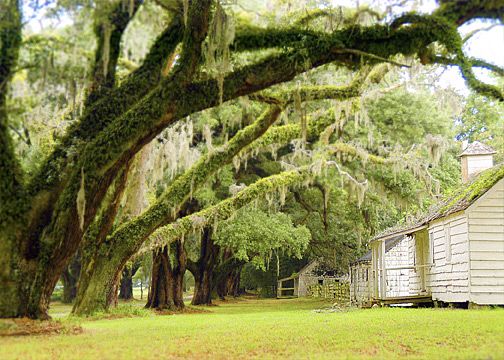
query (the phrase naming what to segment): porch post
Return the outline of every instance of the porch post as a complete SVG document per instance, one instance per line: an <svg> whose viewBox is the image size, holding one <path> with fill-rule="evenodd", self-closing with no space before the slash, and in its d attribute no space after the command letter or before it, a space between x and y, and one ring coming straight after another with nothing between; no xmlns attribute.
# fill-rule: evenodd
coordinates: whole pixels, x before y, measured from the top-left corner
<svg viewBox="0 0 504 360"><path fill-rule="evenodd" d="M381 254L380 258L381 264L381 286L380 293L381 291L380 298L383 298L382 299L386 298L386 264L385 260L386 252L385 241L381 240Z"/></svg>

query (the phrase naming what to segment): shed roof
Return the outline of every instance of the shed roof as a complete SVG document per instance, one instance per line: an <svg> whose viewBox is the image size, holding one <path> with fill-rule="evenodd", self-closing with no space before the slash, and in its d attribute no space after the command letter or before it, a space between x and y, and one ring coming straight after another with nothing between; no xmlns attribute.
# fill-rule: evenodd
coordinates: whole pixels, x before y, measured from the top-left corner
<svg viewBox="0 0 504 360"><path fill-rule="evenodd" d="M500 180L504 178L504 164L500 164L482 172L470 183L464 185L456 190L449 196L432 207L429 212L417 218L408 224L397 227L390 228L371 239L371 242L395 235L402 235L413 232L425 227L429 223L434 220L445 217L452 214L466 209L496 184Z"/></svg>
<svg viewBox="0 0 504 360"><path fill-rule="evenodd" d="M385 252L387 252L400 242L404 237L404 235L400 234L402 235L395 236L390 238L385 241ZM371 250L364 255L352 263L353 264L354 264L362 262L371 261L372 256L371 254Z"/></svg>
<svg viewBox="0 0 504 360"><path fill-rule="evenodd" d="M459 156L476 155L488 155L495 154L496 152L493 148L489 146L478 141L474 141L467 146Z"/></svg>

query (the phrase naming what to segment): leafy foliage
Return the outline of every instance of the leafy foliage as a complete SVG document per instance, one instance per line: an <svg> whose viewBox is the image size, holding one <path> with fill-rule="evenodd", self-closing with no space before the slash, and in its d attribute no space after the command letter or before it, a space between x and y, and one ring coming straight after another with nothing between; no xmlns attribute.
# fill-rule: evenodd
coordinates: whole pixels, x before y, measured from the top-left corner
<svg viewBox="0 0 504 360"><path fill-rule="evenodd" d="M311 236L309 230L304 226L294 226L289 216L282 213L278 213L268 214L262 211L248 208L244 208L236 213L235 217L220 224L215 239L216 243L232 251L235 257L240 260L251 261L257 267L265 269L265 263L270 261L272 252L275 251L280 251L289 256L300 258L308 246Z"/></svg>

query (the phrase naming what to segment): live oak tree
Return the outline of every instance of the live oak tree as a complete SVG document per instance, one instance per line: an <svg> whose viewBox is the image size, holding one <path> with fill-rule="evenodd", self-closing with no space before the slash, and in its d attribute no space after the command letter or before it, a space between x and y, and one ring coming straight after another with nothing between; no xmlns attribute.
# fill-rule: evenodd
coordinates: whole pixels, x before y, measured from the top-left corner
<svg viewBox="0 0 504 360"><path fill-rule="evenodd" d="M425 64L436 62L458 66L470 88L502 101L502 92L496 87L482 83L472 74L473 65L496 69L490 64L465 57L457 27L475 18L486 18L501 21L504 5L501 1L440 1L440 7L430 15L407 14L388 20L380 20L369 26L344 22L341 27L330 31L312 30L300 24L266 29L249 24L237 24L233 39L219 32L229 19L219 4L211 0L193 1L168 1L164 3L172 13L172 20L153 45L143 64L119 84L115 80L115 69L119 58L122 34L142 1L114 2L96 25L97 48L90 89L83 114L68 129L40 167L27 176L22 171L13 148L5 105L8 85L13 75L21 40L21 5L19 0L6 0L0 6L0 163L2 171L0 177L0 279L3 295L0 301L0 317L21 316L46 317L50 296L56 282L83 241L84 235L93 224L94 236L88 237L84 258L106 244L105 257L89 264L90 271L99 273L98 282L83 283L87 293L98 293L100 301L80 301L82 313L106 306L109 287L101 286L103 282L114 283L126 261L123 253L134 253L156 229L176 219L172 212L188 197L188 192L167 193L146 212L112 230L131 161L134 156L163 130L189 115L242 96L249 95L294 78L307 70L329 64L354 69L389 61L396 55L416 56ZM270 190L273 185L286 186L308 176L313 167L308 165L262 180L248 187L235 196L203 211L202 218L230 212L258 191ZM262 57L251 60L233 70L226 65L232 53L264 51ZM179 234L194 227L190 219L180 218L174 231ZM272 104L259 120L271 122L279 105ZM178 179L191 179L198 180L199 174L188 172ZM202 58L209 64L217 59L217 66L208 65L207 71L202 71ZM250 133L241 133L245 138L257 136L257 128ZM104 261L111 262L109 269Z"/></svg>

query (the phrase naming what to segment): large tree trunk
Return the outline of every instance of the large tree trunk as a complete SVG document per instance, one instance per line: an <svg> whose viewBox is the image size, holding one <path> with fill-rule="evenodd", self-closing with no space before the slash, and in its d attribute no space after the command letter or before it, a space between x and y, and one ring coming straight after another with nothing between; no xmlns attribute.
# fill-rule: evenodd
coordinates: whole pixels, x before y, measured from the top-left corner
<svg viewBox="0 0 504 360"><path fill-rule="evenodd" d="M0 211L2 218L0 226L0 254L0 266L8 276L1 274L2 296L5 300L0 300L0 317L17 316L28 316L34 318L48 318L47 311L54 287L75 254L82 239L83 230L89 223L103 197L104 192L97 191L93 202L89 201L86 205L84 218L86 219L83 225L76 211L74 196L80 182L70 181L71 186L65 186L64 182L51 189L47 186L51 181L61 181L63 174L68 175L72 171L65 171L59 162L57 171L50 171L42 177L32 182L19 195L12 187L0 182L0 188L8 192L20 204L9 204L1 193L0 200L18 213L16 226L9 226L10 234L3 227L3 216L9 212ZM17 52L7 48L13 40L20 39L21 29L19 1L10 0L0 6L0 42L2 49L0 59L0 83L2 87L8 83L3 76L3 70L10 70L11 66L6 66L3 55L5 49L9 59L13 59ZM112 52L108 57L114 66L117 60L119 43L115 38L120 37L126 25L121 28L113 28L114 42L108 49ZM2 159L7 152L3 145L8 143L3 137L3 117L0 113L0 158ZM0 167L9 174L8 180L18 173L1 163ZM104 184L111 181L113 175L101 177ZM7 28L11 23L15 25L16 36ZM73 290L67 285L67 296L71 298ZM5 98L5 92L0 88L0 101ZM56 156L62 155L66 158L67 152L61 150ZM5 111L4 106L0 103L0 111ZM135 9L139 6L139 1L135 1ZM72 281L66 276L67 284ZM127 25L128 18L122 22ZM5 41L4 34L10 41ZM109 80L114 76L112 72ZM4 178L1 173L0 180Z"/></svg>
<svg viewBox="0 0 504 360"><path fill-rule="evenodd" d="M133 298L133 281L132 276L131 269L127 267L122 271L119 289L119 299L126 300L132 300Z"/></svg>
<svg viewBox="0 0 504 360"><path fill-rule="evenodd" d="M170 245L172 256L171 260L167 245L160 250L154 251L153 258L152 278L151 285L146 306L148 308L180 310L184 308L183 296L184 280L184 276L186 268L186 254L182 240L178 240Z"/></svg>
<svg viewBox="0 0 504 360"><path fill-rule="evenodd" d="M141 264L137 261L133 261L132 265L127 265L123 270L121 276L119 288L119 299L126 300L133 300L133 279Z"/></svg>
<svg viewBox="0 0 504 360"><path fill-rule="evenodd" d="M201 240L200 257L196 263L188 262L188 268L193 274L195 281L195 290L191 304L194 305L211 305L212 301L211 295L213 287L213 274L218 258L220 247L213 242L212 237L212 231L210 227L204 229Z"/></svg>
<svg viewBox="0 0 504 360"><path fill-rule="evenodd" d="M13 142L9 131L9 122L7 110L7 95L10 85L10 81L15 72L19 49L22 40L20 4L18 0L5 0L0 5L0 170L0 286L1 290L0 301L0 317L8 317L24 315L25 311L24 307L28 299L28 295L22 284L26 281L30 264L25 260L19 247L19 234L24 227L23 216L26 206L26 201L23 183L22 170L16 155Z"/></svg>
<svg viewBox="0 0 504 360"><path fill-rule="evenodd" d="M244 262L240 260L235 259L231 251L226 249L222 256L221 263L218 268L214 272L214 279L217 284L216 287L217 293L220 299L225 299L225 296L230 296L237 297L239 294L239 290L241 270L243 268Z"/></svg>
<svg viewBox="0 0 504 360"><path fill-rule="evenodd" d="M72 303L77 295L77 286L81 268L80 256L78 253L72 260L69 266L65 270L62 275L61 278L64 287L63 292L62 303Z"/></svg>
<svg viewBox="0 0 504 360"><path fill-rule="evenodd" d="M236 297L240 296L243 292L241 288L241 273L243 268L242 264L240 267L236 269L233 275L232 284L230 288L231 296Z"/></svg>
<svg viewBox="0 0 504 360"><path fill-rule="evenodd" d="M237 297L240 295L240 288L241 270L242 272L243 265L239 265L231 271L228 275L226 279L226 295L230 296Z"/></svg>
<svg viewBox="0 0 504 360"><path fill-rule="evenodd" d="M213 268L207 266L205 269L199 270L195 276L195 289L193 297L191 303L193 305L212 305L212 299L211 295L212 289L212 284Z"/></svg>
<svg viewBox="0 0 504 360"><path fill-rule="evenodd" d="M225 296L227 296L229 292L228 280L231 275L232 271L231 270L224 273L220 275L218 282L217 280L216 289L217 294L221 300L225 300ZM229 249L225 249L222 255L222 257L221 261L224 262L232 257L232 253Z"/></svg>
<svg viewBox="0 0 504 360"><path fill-rule="evenodd" d="M126 263L116 256L110 255L102 258L93 259L83 262L83 270L80 277L77 296L71 313L78 315L89 315L95 312L107 310L109 306L115 302L117 288L116 287L121 272Z"/></svg>

